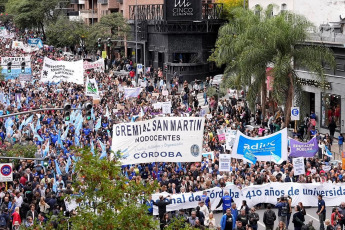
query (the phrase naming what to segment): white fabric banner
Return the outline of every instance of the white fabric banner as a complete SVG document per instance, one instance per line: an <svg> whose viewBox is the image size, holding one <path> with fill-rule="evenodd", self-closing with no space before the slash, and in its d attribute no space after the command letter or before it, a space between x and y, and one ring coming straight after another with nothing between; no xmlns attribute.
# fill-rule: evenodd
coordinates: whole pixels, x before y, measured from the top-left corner
<svg viewBox="0 0 345 230"><path fill-rule="evenodd" d="M99 92L96 80L95 79L91 79L87 78L85 88L85 95L88 96L99 96Z"/></svg>
<svg viewBox="0 0 345 230"><path fill-rule="evenodd" d="M230 172L231 160L231 155L229 154L219 154L219 171L228 172Z"/></svg>
<svg viewBox="0 0 345 230"><path fill-rule="evenodd" d="M1 57L1 66L7 66L7 63L11 62L12 63L12 67L16 66L17 67L21 67L22 62L25 62L25 68L31 68L31 57L29 54L28 56L22 57Z"/></svg>
<svg viewBox="0 0 345 230"><path fill-rule="evenodd" d="M126 88L122 89L124 90L124 95L126 99L130 98L131 97L138 97L138 96L140 93L141 92L141 88L139 87L135 87L137 88Z"/></svg>
<svg viewBox="0 0 345 230"><path fill-rule="evenodd" d="M304 159L303 157L297 157L299 158L295 158L291 159L293 160L293 165L294 175L296 176L305 174L305 170Z"/></svg>
<svg viewBox="0 0 345 230"><path fill-rule="evenodd" d="M211 209L214 211L225 191L228 191L237 205L237 207L241 207L242 200L246 200L249 207L252 207L260 203L265 203L276 204L279 197L286 195L292 197L292 206L298 205L300 201L305 206L317 207L318 203L317 195L319 194L323 195L326 206L338 206L341 202L345 200L345 183L331 184L333 183L322 183L324 184L316 183L282 183L276 182L262 185L257 185L246 187L241 190L235 185L229 185L222 189L218 187L206 190L210 199L211 205ZM202 191L191 193L177 194L171 195L172 200L171 204L167 206L167 211L175 211L181 209L196 208L202 196ZM159 194L152 194L153 201L159 199ZM157 215L158 211L157 206L154 206L154 214ZM162 195L167 195L167 193L162 193ZM223 209L220 206L218 210Z"/></svg>
<svg viewBox="0 0 345 230"><path fill-rule="evenodd" d="M97 60L94 62L90 62L84 61L83 64L84 70L94 69L94 71L99 72L103 72L104 70L104 59L100 58L102 59Z"/></svg>
<svg viewBox="0 0 345 230"><path fill-rule="evenodd" d="M154 119L132 123L115 124L113 128L113 133L112 150L121 152L122 157L121 161L123 165L154 162L200 162L204 128L204 118L196 117L156 117Z"/></svg>
<svg viewBox="0 0 345 230"><path fill-rule="evenodd" d="M42 71L41 80L43 82L58 82L63 81L72 82L78 84L84 84L83 69L83 62L82 60L74 62L62 61L55 61L46 57L45 57Z"/></svg>

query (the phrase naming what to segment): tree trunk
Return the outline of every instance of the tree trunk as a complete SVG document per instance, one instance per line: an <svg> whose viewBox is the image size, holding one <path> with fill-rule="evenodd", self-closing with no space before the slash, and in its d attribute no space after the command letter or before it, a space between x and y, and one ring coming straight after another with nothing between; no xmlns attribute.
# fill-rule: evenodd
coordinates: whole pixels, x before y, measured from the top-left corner
<svg viewBox="0 0 345 230"><path fill-rule="evenodd" d="M46 37L44 28L44 24L42 23L40 23L43 35L43 40L46 41Z"/></svg>
<svg viewBox="0 0 345 230"><path fill-rule="evenodd" d="M262 109L262 113L263 121L265 120L266 116L266 103L267 91L267 87L266 80L262 82L261 91L262 92L261 97ZM266 72L265 75L266 77Z"/></svg>
<svg viewBox="0 0 345 230"><path fill-rule="evenodd" d="M288 129L291 117L291 112L292 102L294 98L294 93L293 78L291 74L289 74L288 77L288 88L286 94L285 112L285 125Z"/></svg>

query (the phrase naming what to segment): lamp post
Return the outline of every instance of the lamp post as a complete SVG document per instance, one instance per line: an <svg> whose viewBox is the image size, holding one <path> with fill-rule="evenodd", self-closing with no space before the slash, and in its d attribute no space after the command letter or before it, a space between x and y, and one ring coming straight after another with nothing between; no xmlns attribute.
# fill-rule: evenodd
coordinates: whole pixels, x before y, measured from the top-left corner
<svg viewBox="0 0 345 230"><path fill-rule="evenodd" d="M137 9L138 5L137 4L137 0L136 0L135 9L135 46L136 44L135 49L135 63L138 63L138 56L137 52L138 48L137 36L138 34L137 29L138 31L137 22Z"/></svg>

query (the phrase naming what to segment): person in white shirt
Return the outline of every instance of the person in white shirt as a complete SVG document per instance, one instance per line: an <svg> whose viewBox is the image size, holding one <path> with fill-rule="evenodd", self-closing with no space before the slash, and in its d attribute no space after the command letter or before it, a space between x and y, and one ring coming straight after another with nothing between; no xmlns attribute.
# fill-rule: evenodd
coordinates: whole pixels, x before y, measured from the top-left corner
<svg viewBox="0 0 345 230"><path fill-rule="evenodd" d="M16 197L15 202L16 200L15 204L16 202L16 207L19 207L20 208L23 202L23 197L22 197L20 192L18 190L16 193Z"/></svg>
<svg viewBox="0 0 345 230"><path fill-rule="evenodd" d="M209 212L208 208L205 204L203 200L199 202L200 211L203 212L204 216L207 217L209 216Z"/></svg>

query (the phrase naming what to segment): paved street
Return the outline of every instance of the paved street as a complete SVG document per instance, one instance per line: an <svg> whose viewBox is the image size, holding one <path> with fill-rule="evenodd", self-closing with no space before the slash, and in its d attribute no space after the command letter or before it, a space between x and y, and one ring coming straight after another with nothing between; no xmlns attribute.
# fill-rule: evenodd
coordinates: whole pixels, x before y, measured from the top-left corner
<svg viewBox="0 0 345 230"><path fill-rule="evenodd" d="M309 221L313 221L313 227L314 225L315 229L319 229L319 223L318 216L316 213L317 208L310 208L306 209L307 214L305 217L305 221L306 225ZM265 226L262 220L263 218L264 213L266 209L261 209L257 210L258 215L259 213L260 220L258 223L258 230L264 230L265 228ZM326 219L330 219L332 207L327 207L326 210ZM215 216L217 223L220 223L220 220L222 216L222 213L216 213ZM292 217L291 217L289 229L293 229ZM275 227L278 226L278 218L275 222ZM276 210L275 208L274 210L277 215L278 211L277 208Z"/></svg>

